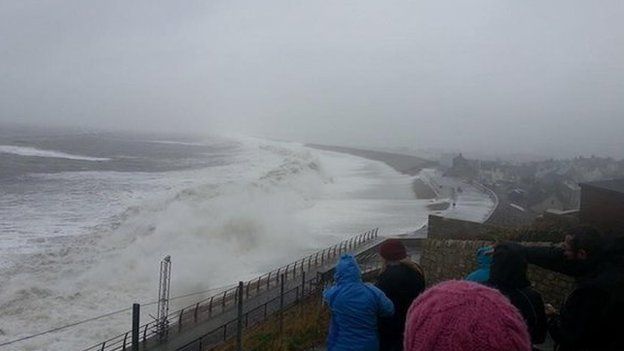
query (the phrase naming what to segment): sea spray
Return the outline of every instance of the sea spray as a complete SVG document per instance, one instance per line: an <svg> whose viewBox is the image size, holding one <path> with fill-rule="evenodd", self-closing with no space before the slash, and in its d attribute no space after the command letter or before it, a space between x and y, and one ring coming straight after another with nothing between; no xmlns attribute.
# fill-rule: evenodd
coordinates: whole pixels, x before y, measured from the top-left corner
<svg viewBox="0 0 624 351"><path fill-rule="evenodd" d="M110 225L98 224L89 235L70 236L62 249L51 244L52 237L43 240L51 249L28 256L25 266L11 274L10 284L0 291L4 304L0 306L7 324L3 332L12 338L34 331L115 310L136 301L147 302L155 298L158 261L168 253L173 256L172 294L180 295L204 290L254 276L276 265L294 259L298 252L315 245L304 224L292 214L313 204L312 197L328 180L322 173L318 160L309 151L296 151L276 145L260 145L256 142L249 142L244 154L231 156L239 158L234 166L165 174L86 174L74 173L37 176L47 181L61 181L79 185L78 196L87 189L109 196L93 179L115 179L115 183L124 183L127 177L150 178L163 185L162 190L137 197L130 189L133 200L126 210L112 216ZM70 330L16 345L16 350L31 347L36 349L52 343L51 349L74 349L124 331L128 316L122 314L103 322L75 327ZM183 299L174 301L173 309L191 303ZM175 180L167 185L165 179Z"/></svg>

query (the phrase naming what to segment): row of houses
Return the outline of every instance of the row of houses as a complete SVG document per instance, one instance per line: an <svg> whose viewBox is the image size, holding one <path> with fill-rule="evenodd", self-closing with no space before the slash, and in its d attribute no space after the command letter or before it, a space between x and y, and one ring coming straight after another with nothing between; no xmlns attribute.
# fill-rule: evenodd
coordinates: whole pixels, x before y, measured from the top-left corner
<svg viewBox="0 0 624 351"><path fill-rule="evenodd" d="M539 214L547 209L566 210L578 208L580 200L580 183L624 177L624 160L619 161L609 158L593 157L577 157L572 159L558 160L553 159L542 161L516 163L501 161L492 161L470 160L459 154L453 158L451 164L446 170L447 175L478 181L494 189L500 197L508 201L520 209Z"/></svg>

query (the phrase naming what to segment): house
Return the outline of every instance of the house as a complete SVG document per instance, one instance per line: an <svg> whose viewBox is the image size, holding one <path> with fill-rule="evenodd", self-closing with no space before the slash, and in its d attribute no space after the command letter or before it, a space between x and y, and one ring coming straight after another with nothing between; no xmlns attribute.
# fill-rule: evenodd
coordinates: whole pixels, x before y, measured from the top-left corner
<svg viewBox="0 0 624 351"><path fill-rule="evenodd" d="M580 183L581 193L579 216L581 223L592 225L604 231L606 235L615 236L624 236L624 178L617 179Z"/></svg>

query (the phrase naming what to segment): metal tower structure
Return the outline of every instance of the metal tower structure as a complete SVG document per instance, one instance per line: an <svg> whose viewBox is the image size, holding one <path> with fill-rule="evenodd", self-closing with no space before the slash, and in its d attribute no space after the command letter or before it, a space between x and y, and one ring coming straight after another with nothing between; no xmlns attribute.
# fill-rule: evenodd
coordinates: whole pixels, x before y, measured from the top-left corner
<svg viewBox="0 0 624 351"><path fill-rule="evenodd" d="M170 288L171 272L171 259L169 255L160 262L160 271L159 288L158 299L157 322L157 331L160 337L164 337L169 323L167 318L169 309Z"/></svg>

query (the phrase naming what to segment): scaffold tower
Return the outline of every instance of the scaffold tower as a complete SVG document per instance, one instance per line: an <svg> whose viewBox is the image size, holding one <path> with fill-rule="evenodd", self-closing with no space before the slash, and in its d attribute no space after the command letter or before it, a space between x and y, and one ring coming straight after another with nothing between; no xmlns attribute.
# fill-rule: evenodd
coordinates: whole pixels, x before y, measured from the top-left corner
<svg viewBox="0 0 624 351"><path fill-rule="evenodd" d="M161 262L160 267L160 271L159 288L158 299L157 322L157 330L160 337L164 337L169 323L167 318L169 309L170 288L171 272L171 259L168 254Z"/></svg>

